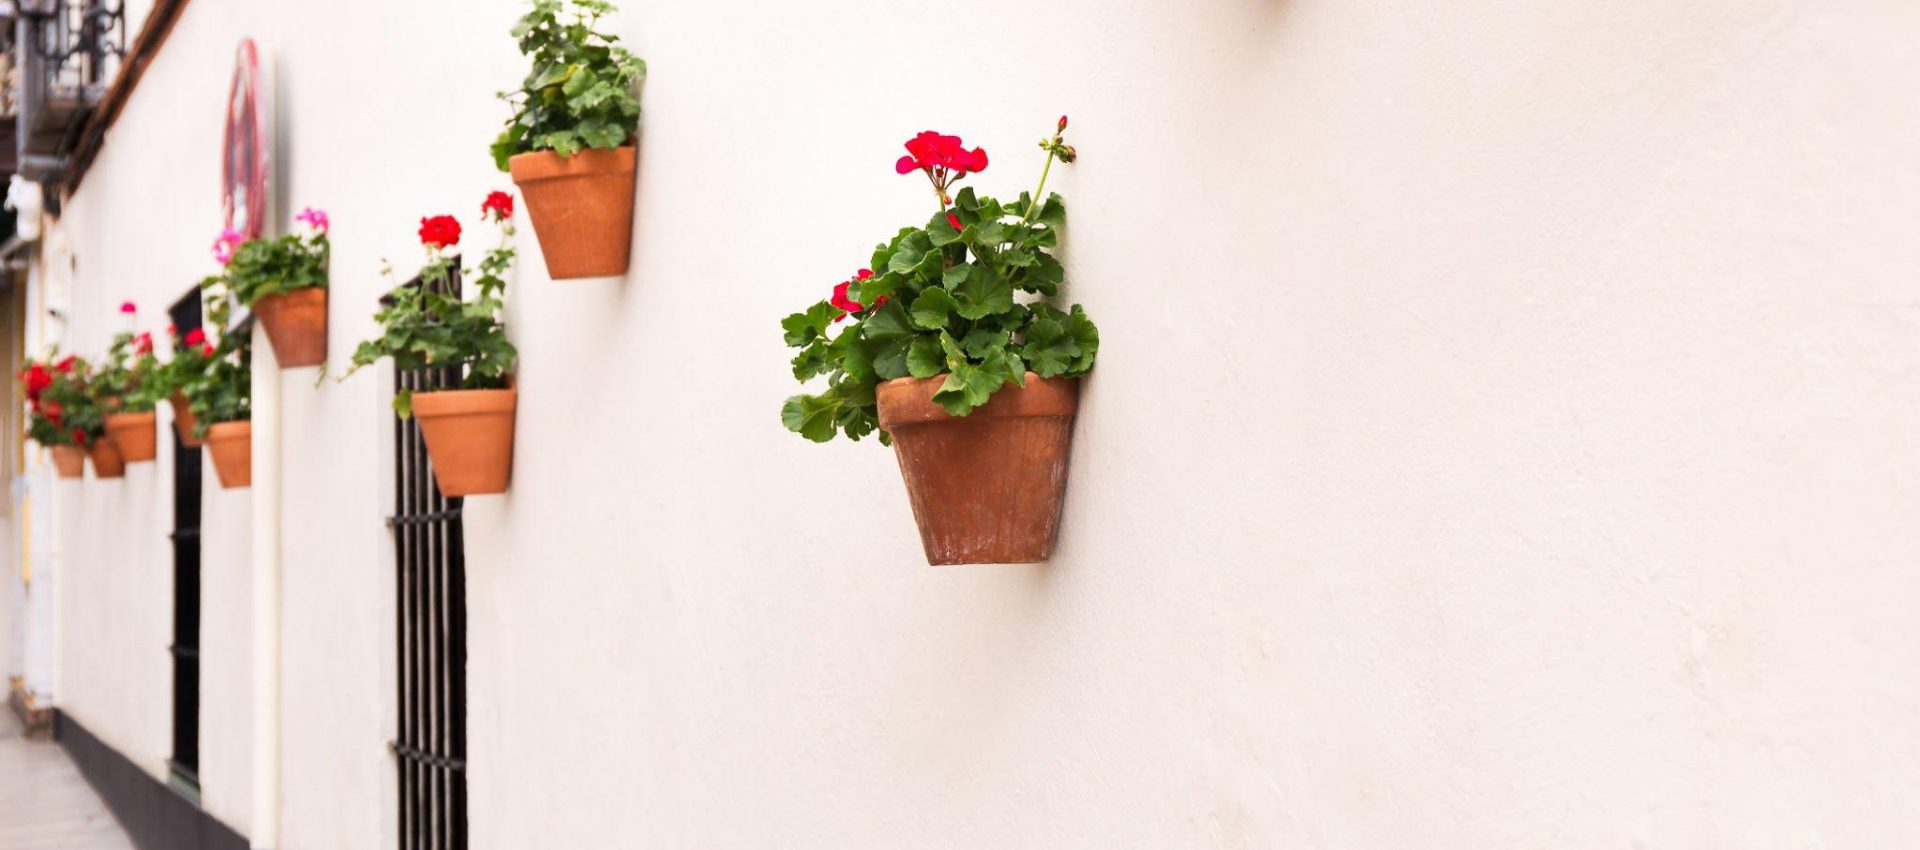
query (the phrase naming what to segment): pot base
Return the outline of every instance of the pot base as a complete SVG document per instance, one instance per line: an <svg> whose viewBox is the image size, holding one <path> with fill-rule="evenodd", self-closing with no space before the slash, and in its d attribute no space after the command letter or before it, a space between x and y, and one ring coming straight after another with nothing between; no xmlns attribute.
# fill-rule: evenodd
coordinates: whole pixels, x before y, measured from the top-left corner
<svg viewBox="0 0 1920 850"><path fill-rule="evenodd" d="M266 331L278 364L282 369L321 365L325 362L327 350L327 290L323 287L309 287L258 299L252 309Z"/></svg>
<svg viewBox="0 0 1920 850"><path fill-rule="evenodd" d="M452 497L505 493L510 480L517 390L511 388L494 390L456 390L414 393L412 397L412 412L418 421L437 484L443 496Z"/></svg>
<svg viewBox="0 0 1920 850"><path fill-rule="evenodd" d="M251 486L251 421L236 421L213 424L208 430L206 444L217 476L223 489L244 488Z"/></svg>
<svg viewBox="0 0 1920 850"><path fill-rule="evenodd" d="M554 280L621 276L628 270L632 236L637 156L635 147L628 145L612 149L587 149L567 158L546 150L521 154L509 158L509 172L523 197L550 277Z"/></svg>
<svg viewBox="0 0 1920 850"><path fill-rule="evenodd" d="M124 462L151 462L157 457L156 415L152 410L140 413L122 413L110 414L105 417L105 427L115 446L119 451Z"/></svg>
<svg viewBox="0 0 1920 850"><path fill-rule="evenodd" d="M1078 385L1074 379L1045 379L1027 372L1025 387L1007 386L966 417L954 418L931 400L945 377L887 381L877 388L879 419L891 437L930 566L1045 562L1051 555L1063 503Z"/></svg>

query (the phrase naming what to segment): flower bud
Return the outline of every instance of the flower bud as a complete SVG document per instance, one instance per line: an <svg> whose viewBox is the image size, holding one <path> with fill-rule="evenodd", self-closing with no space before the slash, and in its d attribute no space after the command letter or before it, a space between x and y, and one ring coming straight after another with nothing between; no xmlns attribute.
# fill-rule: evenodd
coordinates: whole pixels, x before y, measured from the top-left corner
<svg viewBox="0 0 1920 850"><path fill-rule="evenodd" d="M1063 115L1058 119L1057 132L1062 132L1068 127L1068 116Z"/></svg>

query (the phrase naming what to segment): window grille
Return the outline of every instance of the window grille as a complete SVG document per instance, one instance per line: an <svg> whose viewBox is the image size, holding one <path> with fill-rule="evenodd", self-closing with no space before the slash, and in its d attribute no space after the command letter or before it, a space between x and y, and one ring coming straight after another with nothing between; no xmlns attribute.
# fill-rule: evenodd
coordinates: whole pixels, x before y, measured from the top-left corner
<svg viewBox="0 0 1920 850"><path fill-rule="evenodd" d="M395 757L399 781L399 847L403 850L463 850L467 849L465 577L461 498L445 499L438 491L417 420L395 418L396 511L387 521L396 548L399 736L389 746ZM457 387L462 376L458 368L395 371L395 387L418 391ZM457 264L447 283L458 294L460 285Z"/></svg>

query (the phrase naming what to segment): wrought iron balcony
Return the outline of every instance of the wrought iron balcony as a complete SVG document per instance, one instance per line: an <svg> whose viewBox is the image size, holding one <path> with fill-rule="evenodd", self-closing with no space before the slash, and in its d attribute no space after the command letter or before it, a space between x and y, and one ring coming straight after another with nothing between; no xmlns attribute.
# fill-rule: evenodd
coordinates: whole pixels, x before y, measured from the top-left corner
<svg viewBox="0 0 1920 850"><path fill-rule="evenodd" d="M16 0L12 5L11 86L18 108L14 111L19 173L36 180L57 179L65 169L67 157L119 69L127 47L124 0Z"/></svg>

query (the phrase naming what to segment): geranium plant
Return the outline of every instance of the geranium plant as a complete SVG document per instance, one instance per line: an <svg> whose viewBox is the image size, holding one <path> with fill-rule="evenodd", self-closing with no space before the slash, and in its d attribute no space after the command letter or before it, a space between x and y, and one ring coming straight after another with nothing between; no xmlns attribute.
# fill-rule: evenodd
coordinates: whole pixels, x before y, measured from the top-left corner
<svg viewBox="0 0 1920 850"><path fill-rule="evenodd" d="M929 180L939 208L923 225L904 227L874 250L869 265L834 287L830 297L782 321L787 345L801 349L791 362L795 379L804 382L825 375L825 391L788 398L781 413L786 427L814 441L825 441L840 433L856 440L879 429L875 390L879 383L895 379L946 376L932 399L955 417L967 415L1009 383L1024 387L1028 371L1045 378L1079 376L1092 369L1099 344L1098 331L1078 304L1065 311L1048 303L1065 280L1062 265L1053 255L1067 211L1061 197L1044 192L1053 162L1073 163L1077 152L1062 138L1068 121L1062 116L1054 133L1039 143L1046 155L1038 187L1007 204L955 185L988 167L985 150L966 147L959 138L926 131L909 140L895 168L901 175L920 173Z"/></svg>
<svg viewBox="0 0 1920 850"><path fill-rule="evenodd" d="M30 360L18 375L28 402L28 438L45 447L72 446L84 449L103 431L103 420L86 387L90 366L72 354L56 360L50 355L45 358Z"/></svg>
<svg viewBox="0 0 1920 850"><path fill-rule="evenodd" d="M616 6L604 0L537 0L511 31L532 67L518 91L499 93L513 108L513 113L491 150L500 171L509 171L508 160L517 154L549 150L565 158L585 149L610 149L626 144L635 134L641 109L635 88L645 73L645 62L621 46L617 37L598 30L601 16L614 12Z"/></svg>
<svg viewBox="0 0 1920 850"><path fill-rule="evenodd" d="M194 421L194 437L204 437L212 426L228 422L251 421L251 348L244 334L230 333L223 335L219 345L203 341L199 349L190 353L176 354L176 360L186 357L199 364L199 370L188 372L179 390L188 400Z"/></svg>
<svg viewBox="0 0 1920 850"><path fill-rule="evenodd" d="M330 251L327 214L323 211L307 207L297 217L299 231L277 237L242 241L238 233L226 230L215 240L214 257L225 266L224 278L233 295L241 304L251 306L263 298L303 289L327 286Z"/></svg>
<svg viewBox="0 0 1920 850"><path fill-rule="evenodd" d="M108 413L124 412L141 413L154 410L155 402L165 394L156 394L157 384L151 379L159 366L150 332L136 334L129 330L115 335L104 359L89 383L90 390ZM132 319L138 313L132 301L121 305L121 313Z"/></svg>
<svg viewBox="0 0 1920 850"><path fill-rule="evenodd" d="M402 370L464 366L461 389L498 389L506 387L517 360L517 351L507 337L502 317L505 275L513 265L514 249L510 247L512 195L494 191L482 204L482 218L498 225L500 240L480 261L472 300L464 300L452 292L451 274L462 261L453 251L463 234L457 219L445 215L422 218L419 235L428 257L416 284L396 285L375 316L382 329L381 336L361 342L353 354L348 374L388 357ZM394 409L404 417L411 414L411 395L403 389L393 399ZM391 280L394 276L390 264L382 272Z"/></svg>

